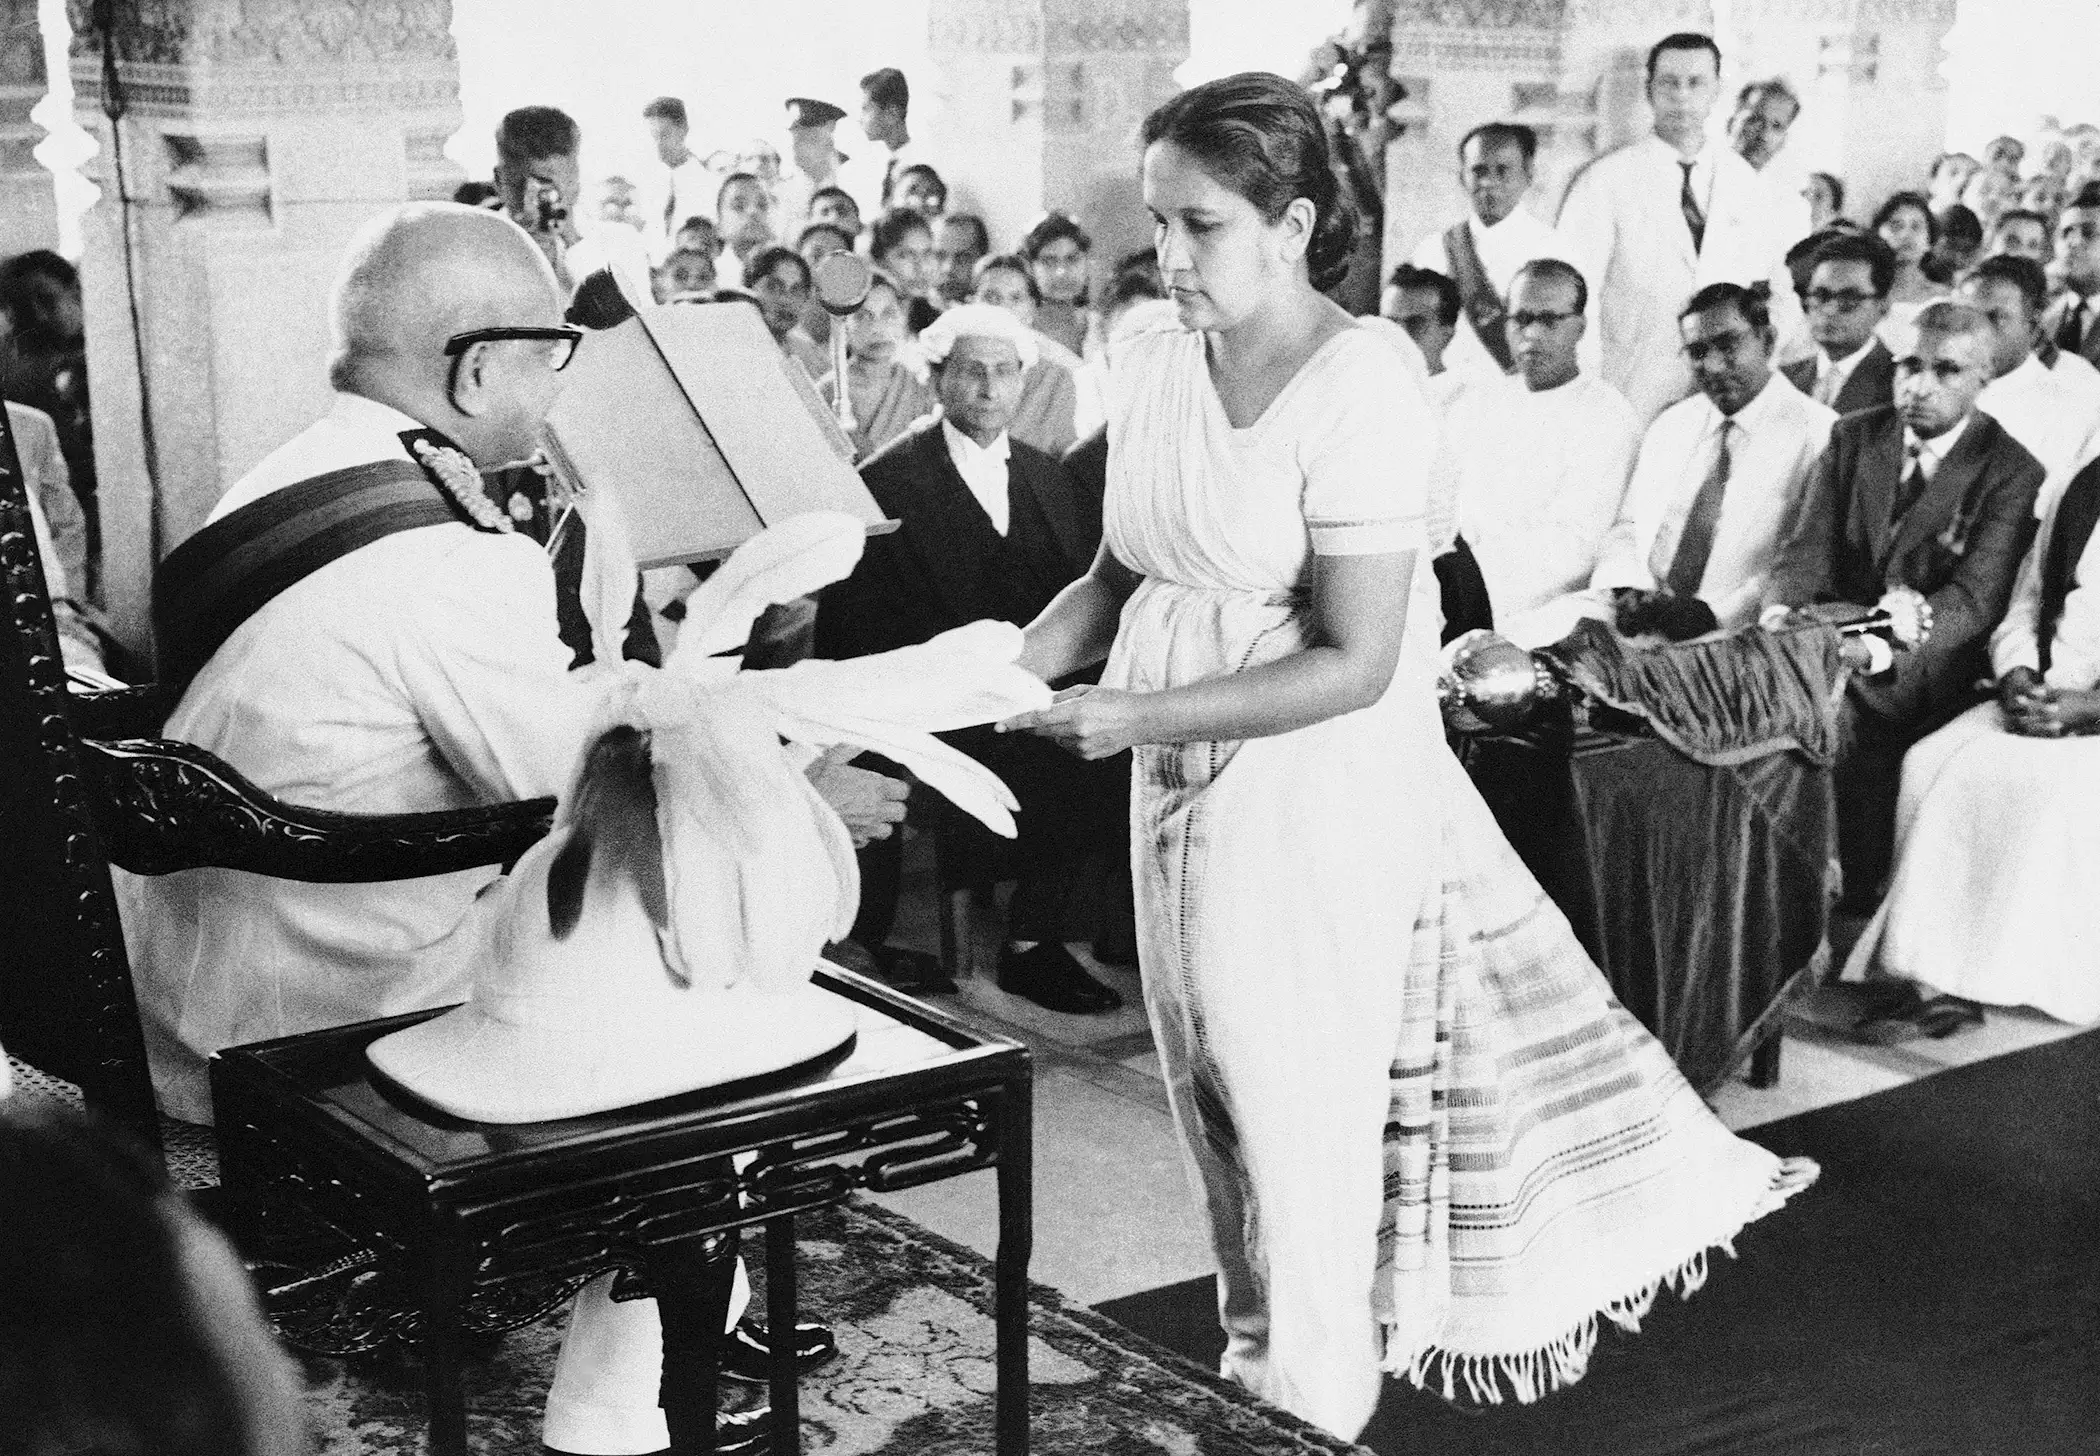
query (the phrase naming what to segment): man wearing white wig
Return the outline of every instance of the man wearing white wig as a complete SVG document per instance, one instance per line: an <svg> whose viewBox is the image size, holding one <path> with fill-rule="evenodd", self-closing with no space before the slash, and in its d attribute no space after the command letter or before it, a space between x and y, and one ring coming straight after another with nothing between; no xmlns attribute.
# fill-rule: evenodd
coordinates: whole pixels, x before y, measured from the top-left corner
<svg viewBox="0 0 2100 1456"><path fill-rule="evenodd" d="M310 808L372 815L448 809L557 794L567 786L611 673L574 674L556 626L556 584L549 560L482 493L480 472L528 457L581 333L564 325L553 271L527 234L497 213L445 204L410 204L375 219L354 239L331 294L333 407L230 488L205 527L168 557L155 584L163 675L187 685L165 732L218 753L265 792ZM195 1122L212 1120L205 1059L223 1047L461 1001L490 906L494 867L395 883L313 885L209 867L151 879L115 874L157 1094L164 1112ZM653 1304L611 1304L605 1279L585 1290L548 1406L549 1446L613 1456L662 1449ZM901 792L874 775L833 767L816 786L864 838L902 817ZM719 1450L753 1449L758 1422L730 1422Z"/></svg>
<svg viewBox="0 0 2100 1456"><path fill-rule="evenodd" d="M982 618L1024 624L1092 564L1101 536L1100 501L1076 489L1055 459L1009 437L1027 371L1036 359L1036 335L1006 310L983 303L952 307L920 333L919 345L931 364L940 413L909 430L861 466L862 478L886 515L903 523L897 533L873 538L853 575L826 593L819 614L816 646L821 657L851 657L903 647ZM1074 1013L1104 1012L1120 1004L1118 994L1092 977L1062 943L1066 914L1079 869L1090 854L1124 848L1128 757L1088 765L1036 739L972 728L946 740L1003 778L1018 800L1017 886L1010 908L999 986L1049 1009ZM884 845L863 856L862 912L854 936L882 961L897 885ZM964 856L990 847L963 825L943 826L943 838L956 833Z"/></svg>

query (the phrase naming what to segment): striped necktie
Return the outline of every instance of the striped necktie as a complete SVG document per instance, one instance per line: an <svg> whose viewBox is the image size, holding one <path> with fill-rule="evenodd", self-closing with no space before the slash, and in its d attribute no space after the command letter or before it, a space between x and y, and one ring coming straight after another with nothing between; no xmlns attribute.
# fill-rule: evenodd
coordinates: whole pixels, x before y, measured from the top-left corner
<svg viewBox="0 0 2100 1456"><path fill-rule="evenodd" d="M1679 201L1681 210L1694 242L1695 254L1703 248L1703 239L1706 226L1706 218L1693 192L1691 177L1696 163L1680 161L1679 165L1683 175Z"/></svg>
<svg viewBox="0 0 2100 1456"><path fill-rule="evenodd" d="M1731 430L1739 428L1733 418L1722 418L1713 459L1687 515L1662 583L1675 595L1686 598L1697 597L1711 555L1731 469Z"/></svg>

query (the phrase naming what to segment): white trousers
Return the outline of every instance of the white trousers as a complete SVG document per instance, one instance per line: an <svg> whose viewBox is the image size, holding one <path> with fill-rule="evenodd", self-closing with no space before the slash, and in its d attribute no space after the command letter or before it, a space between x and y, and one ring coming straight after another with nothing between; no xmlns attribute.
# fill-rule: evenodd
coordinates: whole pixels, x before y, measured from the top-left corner
<svg viewBox="0 0 2100 1456"><path fill-rule="evenodd" d="M614 1303L610 1294L616 1274L607 1273L588 1284L576 1295L544 1411L543 1440L548 1447L580 1456L637 1456L662 1450L670 1444L667 1426L659 1401L662 1359L661 1321L655 1299ZM750 1287L741 1258L736 1265L725 1330L734 1330L750 1300Z"/></svg>

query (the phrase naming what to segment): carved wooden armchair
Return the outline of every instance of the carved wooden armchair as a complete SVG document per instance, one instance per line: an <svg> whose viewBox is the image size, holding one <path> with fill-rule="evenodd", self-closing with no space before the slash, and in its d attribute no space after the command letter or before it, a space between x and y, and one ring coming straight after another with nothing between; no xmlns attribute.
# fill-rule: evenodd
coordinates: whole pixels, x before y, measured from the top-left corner
<svg viewBox="0 0 2100 1456"><path fill-rule="evenodd" d="M156 738L170 701L154 686L86 693L69 686L62 662L13 435L0 411L0 573L8 603L0 638L0 904L9 932L0 936L0 1046L28 1067L78 1088L84 1103L156 1147L162 1145L128 962L111 888L109 864L150 876L211 865L302 881L348 883L412 878L513 861L546 832L555 806L551 798L459 811L391 816L355 816L298 808L269 797L215 756L192 745Z"/></svg>

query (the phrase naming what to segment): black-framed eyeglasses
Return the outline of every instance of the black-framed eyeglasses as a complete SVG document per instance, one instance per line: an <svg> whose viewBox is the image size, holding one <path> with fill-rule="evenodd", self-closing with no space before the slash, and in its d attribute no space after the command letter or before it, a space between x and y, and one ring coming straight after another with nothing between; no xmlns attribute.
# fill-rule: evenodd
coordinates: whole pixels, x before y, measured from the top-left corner
<svg viewBox="0 0 2100 1456"><path fill-rule="evenodd" d="M445 342L444 353L455 360L476 344L517 340L545 341L556 346L549 353L550 367L557 372L564 369L572 359L584 335L583 329L567 326L506 326L472 330L451 336Z"/></svg>

